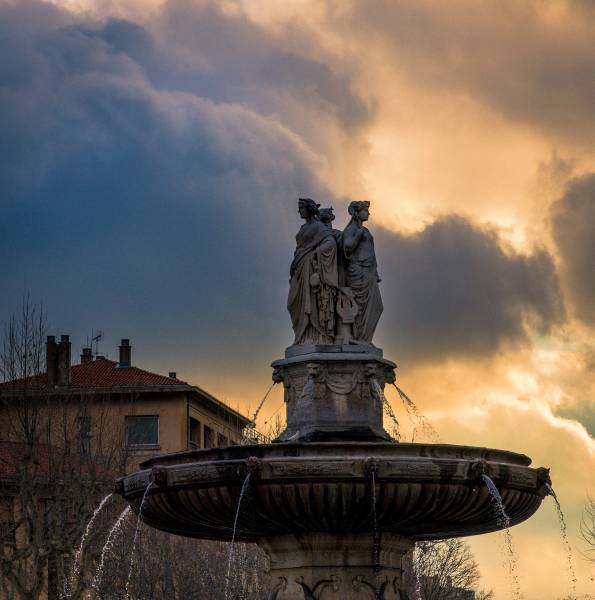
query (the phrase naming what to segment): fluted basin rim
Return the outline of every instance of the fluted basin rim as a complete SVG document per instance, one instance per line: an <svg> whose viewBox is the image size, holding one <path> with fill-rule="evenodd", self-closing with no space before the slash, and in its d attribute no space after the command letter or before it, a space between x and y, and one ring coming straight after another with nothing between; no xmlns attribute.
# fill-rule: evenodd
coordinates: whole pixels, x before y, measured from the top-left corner
<svg viewBox="0 0 595 600"><path fill-rule="evenodd" d="M240 460L251 456L264 457L312 455L325 456L344 456L352 452L359 454L364 453L380 457L429 457L454 458L475 460L482 459L487 461L526 466L532 465L531 459L524 454L492 448L449 444L405 443L379 442L375 443L354 441L346 442L330 441L332 442L309 442L262 444L193 450L157 455L141 463L140 467L144 469L159 465L178 464L197 461Z"/></svg>
<svg viewBox="0 0 595 600"><path fill-rule="evenodd" d="M546 494L547 470L530 468L530 459L521 454L485 448L427 444L377 444L344 442L259 445L185 452L155 457L143 463L143 469L122 479L119 491L138 513L141 498L150 485L143 517L150 525L175 533L215 539L228 539L243 480L251 473L250 497L246 502L252 516L241 519L237 539L254 540L260 536L292 533L303 527L310 531L366 531L371 527L369 511L372 475L375 482L380 522L385 530L420 539L432 539L489 532L502 528L494 518L489 497L481 476L488 475L500 490L513 524L523 521L535 512Z"/></svg>

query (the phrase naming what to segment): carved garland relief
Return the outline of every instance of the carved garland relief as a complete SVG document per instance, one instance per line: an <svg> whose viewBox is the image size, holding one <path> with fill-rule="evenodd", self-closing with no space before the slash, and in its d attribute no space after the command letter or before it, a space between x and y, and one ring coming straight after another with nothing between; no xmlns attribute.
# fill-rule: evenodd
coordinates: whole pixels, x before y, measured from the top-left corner
<svg viewBox="0 0 595 600"><path fill-rule="evenodd" d="M360 365L354 369L353 365L328 367L319 363L309 363L305 366L300 366L293 369L286 367L277 376L284 384L287 402L292 402L298 399L304 401L323 400L326 396L327 391L338 395L347 396L355 391L358 385L360 386L358 396L365 399L372 398L378 400L382 395L382 390L385 384L394 381L394 373L392 368L372 364Z"/></svg>

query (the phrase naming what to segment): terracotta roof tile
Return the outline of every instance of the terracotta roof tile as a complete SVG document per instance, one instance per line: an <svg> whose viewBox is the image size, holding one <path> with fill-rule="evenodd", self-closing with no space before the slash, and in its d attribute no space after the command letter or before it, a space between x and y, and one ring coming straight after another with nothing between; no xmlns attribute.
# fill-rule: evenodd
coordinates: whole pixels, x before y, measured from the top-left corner
<svg viewBox="0 0 595 600"><path fill-rule="evenodd" d="M184 381L157 374L131 366L127 367L119 367L118 362L102 358L71 366L71 385L75 387L110 387L127 386L178 385L188 385Z"/></svg>
<svg viewBox="0 0 595 600"><path fill-rule="evenodd" d="M116 391L119 387L131 392L136 388L159 386L159 391L167 391L168 386L172 386L172 391L187 388L187 391L196 393L214 405L236 416L247 423L249 419L230 407L207 392L182 380L154 373L135 367L120 367L118 362L99 357L95 360L71 366L71 384L67 387L72 390L89 389L102 389ZM58 387L48 390L47 375L44 373L37 376L28 378L26 382L27 388L35 393L61 393L68 388ZM0 383L0 393L17 394L22 391L24 379Z"/></svg>
<svg viewBox="0 0 595 600"><path fill-rule="evenodd" d="M154 373L135 367L120 367L118 362L103 358L71 366L71 387L76 388L103 388L126 387L159 386L180 386L189 385L187 382L174 378ZM47 383L47 376L45 373L28 379L28 384L32 387L45 387ZM20 380L10 382L0 383L0 389L12 387L22 382Z"/></svg>

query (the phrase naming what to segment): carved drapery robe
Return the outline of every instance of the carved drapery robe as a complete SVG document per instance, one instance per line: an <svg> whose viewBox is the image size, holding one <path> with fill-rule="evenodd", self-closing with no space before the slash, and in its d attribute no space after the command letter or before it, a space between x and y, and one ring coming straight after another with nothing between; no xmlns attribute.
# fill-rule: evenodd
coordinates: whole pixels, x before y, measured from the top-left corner
<svg viewBox="0 0 595 600"><path fill-rule="evenodd" d="M304 224L296 236L297 245L290 271L290 287L288 299L288 310L290 314L295 335L295 344L320 343L330 343L334 342L335 316L335 307L338 283L337 262L337 243L331 230L316 218Z"/></svg>
<svg viewBox="0 0 595 600"><path fill-rule="evenodd" d="M383 306L378 281L379 283L373 237L367 228L358 225L353 221L347 225L343 235L343 249L346 260L345 275L345 283L352 290L355 301L359 309L353 325L353 335L355 340L367 343L371 343L378 322L383 310Z"/></svg>

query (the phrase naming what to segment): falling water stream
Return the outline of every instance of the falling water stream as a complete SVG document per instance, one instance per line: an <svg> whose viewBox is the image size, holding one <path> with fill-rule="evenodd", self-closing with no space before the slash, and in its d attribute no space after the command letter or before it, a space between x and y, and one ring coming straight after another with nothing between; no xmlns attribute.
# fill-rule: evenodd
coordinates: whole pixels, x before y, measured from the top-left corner
<svg viewBox="0 0 595 600"><path fill-rule="evenodd" d="M572 597L576 596L576 591L577 579L574 567L572 549L569 541L566 521L559 501L551 485L546 483L546 488L553 499L555 504L562 539L565 549L567 557L567 565L569 573L571 586Z"/></svg>
<svg viewBox="0 0 595 600"><path fill-rule="evenodd" d="M421 587L421 581L420 579L419 570L414 567L415 575L415 600L423 600L422 592Z"/></svg>
<svg viewBox="0 0 595 600"><path fill-rule="evenodd" d="M380 556L380 533L378 525L377 510L376 485L376 471L374 467L371 472L372 484L372 502L373 524L373 545L372 552L373 568L375 576L375 585L376 595L380 596L380 573L381 569Z"/></svg>
<svg viewBox="0 0 595 600"><path fill-rule="evenodd" d="M420 561L416 560L416 555L418 555L419 557L420 549L417 543L412 556L411 568L413 573L415 577L415 584L414 593L415 595L413 600L423 600L421 581L420 574L420 569L419 564L415 563Z"/></svg>
<svg viewBox="0 0 595 600"><path fill-rule="evenodd" d="M249 586L249 578L251 574L248 563L246 544L241 544L236 555L237 565L237 573L239 573L241 593L239 600L245 600L248 586Z"/></svg>
<svg viewBox="0 0 595 600"><path fill-rule="evenodd" d="M152 480L146 488L141 501L137 518L131 553L130 560L129 569L125 587L125 599L130 600L129 588L134 564L135 553L138 537L143 508L148 493L153 484Z"/></svg>
<svg viewBox="0 0 595 600"><path fill-rule="evenodd" d="M401 399L408 414L414 423L415 429L419 428L431 442L438 443L441 441L439 435L435 429L421 412L417 406L410 397L393 382L392 384Z"/></svg>
<svg viewBox="0 0 595 600"><path fill-rule="evenodd" d="M498 526L502 529L505 551L507 558L507 568L511 581L511 588L512 600L522 600L522 596L520 588L520 583L517 570L517 564L513 546L512 537L510 530L511 520L507 514L500 494L496 486L490 477L483 473L481 476L488 490Z"/></svg>
<svg viewBox="0 0 595 600"><path fill-rule="evenodd" d="M390 418L393 423L393 436L396 440L400 440L400 424L389 402L385 396L382 388L375 377L372 377L370 381L373 393L382 403L384 413Z"/></svg>
<svg viewBox="0 0 595 600"><path fill-rule="evenodd" d="M99 592L102 583L104 567L107 555L111 550L118 534L121 530L124 522L128 515L131 514L131 507L127 506L122 512L110 530L105 543L102 549L99 565L96 572L92 583L92 587Z"/></svg>
<svg viewBox="0 0 595 600"><path fill-rule="evenodd" d="M244 430L251 430L255 429L256 425L256 421L259 414L265 402L276 383L278 383L277 381L273 381L267 390L259 404L252 418ZM253 439L245 432L241 441L250 443Z"/></svg>
<svg viewBox="0 0 595 600"><path fill-rule="evenodd" d="M382 394L383 405L385 414L390 418L393 423L394 429L393 428L394 434L393 432L394 437L398 440L400 439L400 425L392 408L392 407L384 395Z"/></svg>
<svg viewBox="0 0 595 600"><path fill-rule="evenodd" d="M506 528L510 528L510 519L506 513L500 493L492 480L489 476L482 474L481 476L487 487L492 500L492 505L496 513L498 527Z"/></svg>
<svg viewBox="0 0 595 600"><path fill-rule="evenodd" d="M242 500L248 488L250 479L250 473L248 473L245 478L241 489L234 522L232 538L229 550L228 563L225 584L225 600L228 600L229 596L229 587L231 570L233 558L233 553L234 549L237 526Z"/></svg>
<svg viewBox="0 0 595 600"><path fill-rule="evenodd" d="M91 531L96 518L108 501L112 498L113 494L111 493L102 499L98 506L89 520L86 526L78 548L74 556L74 561L72 571L69 579L65 585L65 597L71 597L72 589L79 577L81 565L81 558L84 545Z"/></svg>

